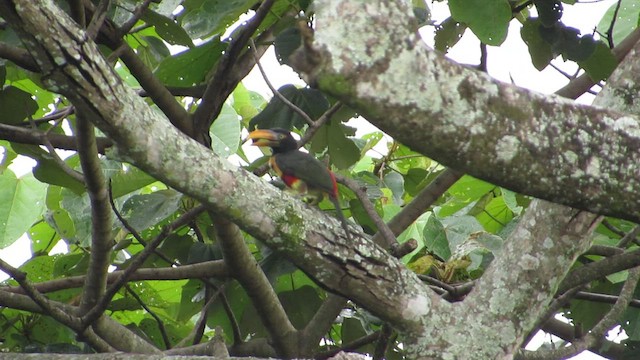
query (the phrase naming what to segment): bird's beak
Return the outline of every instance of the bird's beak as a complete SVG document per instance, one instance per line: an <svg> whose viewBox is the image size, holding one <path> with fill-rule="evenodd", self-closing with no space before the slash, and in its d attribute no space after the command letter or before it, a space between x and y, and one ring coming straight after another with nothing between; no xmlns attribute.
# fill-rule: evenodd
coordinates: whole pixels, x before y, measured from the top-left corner
<svg viewBox="0 0 640 360"><path fill-rule="evenodd" d="M248 138L252 140L252 146L273 146L279 144L278 134L270 130L255 130L249 134Z"/></svg>

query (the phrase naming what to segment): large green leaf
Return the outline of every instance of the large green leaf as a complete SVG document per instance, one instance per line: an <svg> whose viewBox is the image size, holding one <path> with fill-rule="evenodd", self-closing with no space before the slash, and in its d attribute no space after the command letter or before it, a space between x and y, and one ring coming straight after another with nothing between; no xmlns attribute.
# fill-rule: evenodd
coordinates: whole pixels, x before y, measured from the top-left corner
<svg viewBox="0 0 640 360"><path fill-rule="evenodd" d="M620 0L620 7L618 11L612 34L614 45L618 45L625 37L638 27L640 8L640 0ZM611 26L614 14L616 11L617 3L613 3L603 16L597 26L597 29L600 34L607 34Z"/></svg>
<svg viewBox="0 0 640 360"><path fill-rule="evenodd" d="M22 155L30 157L37 161L37 165L33 168L33 174L35 178L45 183L61 186L69 189L78 194L83 193L85 189L83 184L66 173L53 159L51 155L36 145L22 144L13 143L12 146L13 150ZM72 169L79 165L79 156L73 155L63 161Z"/></svg>
<svg viewBox="0 0 640 360"><path fill-rule="evenodd" d="M301 39L299 27L293 26L286 29L279 34L276 38L274 43L275 53L278 60L281 64L291 65L289 58L294 51L298 49L301 45Z"/></svg>
<svg viewBox="0 0 640 360"><path fill-rule="evenodd" d="M353 141L347 138L341 123L337 121L333 121L327 126L328 134L328 149L331 163L338 169L346 169L356 163L360 158L360 151Z"/></svg>
<svg viewBox="0 0 640 360"><path fill-rule="evenodd" d="M220 57L227 45L219 40L219 38L215 38L205 43L170 57L165 58L158 66L154 73L166 86L191 86L203 83L205 82L208 74Z"/></svg>
<svg viewBox="0 0 640 360"><path fill-rule="evenodd" d="M451 256L451 251L444 226L441 221L432 215L428 219L423 229L424 246L431 252L443 259L446 260Z"/></svg>
<svg viewBox="0 0 640 360"><path fill-rule="evenodd" d="M0 248L5 248L13 243L30 228L35 221L41 216L45 208L45 185L35 179L30 175L24 176L18 180L13 172L7 169L0 176L0 215Z"/></svg>
<svg viewBox="0 0 640 360"><path fill-rule="evenodd" d="M0 122L8 124L17 124L23 121L30 116L36 113L38 109L38 104L32 98L30 93L13 86L9 86L0 90L0 109L2 109L2 115L0 118Z"/></svg>
<svg viewBox="0 0 640 360"><path fill-rule="evenodd" d="M437 27L434 39L435 41L434 45L435 49L445 53L456 44L462 37L467 28L467 25L454 20L453 18L449 17L444 21Z"/></svg>
<svg viewBox="0 0 640 360"><path fill-rule="evenodd" d="M232 106L236 112L242 119L247 121L255 116L264 108L267 103L263 96L256 92L248 90L241 82L234 90L232 98Z"/></svg>
<svg viewBox="0 0 640 360"><path fill-rule="evenodd" d="M210 133L212 141L212 148L213 152L222 157L227 157L236 153L240 144L240 140L241 130L239 117L234 108L227 104L224 104L220 114L211 126Z"/></svg>
<svg viewBox="0 0 640 360"><path fill-rule="evenodd" d="M453 19L459 22L467 24L473 32L483 43L496 46L501 44L506 38L509 23L512 17L510 4L508 0L449 0L449 6Z"/></svg>
<svg viewBox="0 0 640 360"><path fill-rule="evenodd" d="M128 221L131 226L138 231L142 231L168 217L177 211L180 207L180 202L182 198L181 194L173 190L162 190L150 194L138 195L134 195L125 202L122 208L122 214Z"/></svg>
<svg viewBox="0 0 640 360"><path fill-rule="evenodd" d="M112 192L114 199L144 187L155 182L155 179L143 171L131 165L127 165L121 170L110 175Z"/></svg>
<svg viewBox="0 0 640 360"><path fill-rule="evenodd" d="M148 24L155 26L156 32L168 43L174 45L181 45L189 47L193 47L193 42L185 30L173 20L168 17L153 11L144 11L142 19Z"/></svg>
<svg viewBox="0 0 640 360"><path fill-rule="evenodd" d="M48 254L51 250L57 243L60 237L56 232L54 228L44 221L40 221L35 224L29 229L28 234L31 241L31 251L35 256Z"/></svg>
<svg viewBox="0 0 640 360"><path fill-rule="evenodd" d="M608 78L618 65L618 62L611 50L604 42L598 41L592 55L585 60L577 62L586 72L594 82L599 82Z"/></svg>
<svg viewBox="0 0 640 360"><path fill-rule="evenodd" d="M441 220L451 252L455 250L457 246L465 242L472 234L485 231L484 229L475 217L463 215L464 216L451 216Z"/></svg>
<svg viewBox="0 0 640 360"><path fill-rule="evenodd" d="M523 41L527 44L532 63L537 70L542 71L550 62L555 57L550 44L542 39L539 29L540 25L540 21L537 19L528 18L523 24L520 34Z"/></svg>
<svg viewBox="0 0 640 360"><path fill-rule="evenodd" d="M273 128L280 128L289 129L296 128L300 129L304 127L306 123L302 116L292 110L289 106L285 104L275 95L267 105L264 110L254 117L249 124L249 131L258 128L264 129ZM312 119L316 119L322 115L329 107L329 103L325 96L318 90L307 88L298 89L294 85L288 84L278 89L278 92L288 100L306 113Z"/></svg>
<svg viewBox="0 0 640 360"><path fill-rule="evenodd" d="M186 10L186 14L181 19L182 24L187 33L194 39L207 37L211 35L221 35L227 27L236 21L240 15L248 11L256 2L255 0L187 0L182 4Z"/></svg>

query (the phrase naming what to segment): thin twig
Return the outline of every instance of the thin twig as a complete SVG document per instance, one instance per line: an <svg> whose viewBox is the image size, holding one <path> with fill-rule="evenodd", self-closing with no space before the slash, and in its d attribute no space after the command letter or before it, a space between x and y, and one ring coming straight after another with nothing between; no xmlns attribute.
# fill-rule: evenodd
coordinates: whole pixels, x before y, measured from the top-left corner
<svg viewBox="0 0 640 360"><path fill-rule="evenodd" d="M573 342L568 346L557 349L545 351L541 350L534 352L520 353L522 359L566 359L592 347L598 346L602 342L607 331L613 326L626 310L631 300L640 277L640 267L636 267L630 271L617 300L606 315L582 338Z"/></svg>
<svg viewBox="0 0 640 360"><path fill-rule="evenodd" d="M130 276L129 281L152 280L175 280L194 279L206 277L211 278L226 279L229 275L227 268L222 260L213 260L204 262L174 267L150 268L141 268L137 270ZM32 284L41 293L46 293L73 288L81 287L86 277L85 275L78 275ZM19 286L0 286L0 291L22 294L26 292ZM108 283L112 285L124 272L124 270L116 270L108 274Z"/></svg>
<svg viewBox="0 0 640 360"><path fill-rule="evenodd" d="M73 179L77 181L82 184L85 184L85 180L83 174L73 169L60 158L55 149L49 140L48 135L49 131L54 128L52 127L43 133L41 140L44 146L46 147L49 154L53 160L64 173L68 175ZM37 126L33 123L33 119L29 115L29 120L32 126L32 129L37 130Z"/></svg>
<svg viewBox="0 0 640 360"><path fill-rule="evenodd" d="M320 128L329 121L334 114L341 109L342 105L341 101L338 101L321 115L317 120L313 121L313 123L309 125L307 129L299 141L297 142L298 148L302 147L308 143L313 137Z"/></svg>
<svg viewBox="0 0 640 360"><path fill-rule="evenodd" d="M163 341L165 345L165 349L171 349L171 343L167 333L166 329L162 320L155 312L148 307L136 292L132 290L128 284L124 284L124 288L141 306L141 307L155 319L162 337Z"/></svg>
<svg viewBox="0 0 640 360"><path fill-rule="evenodd" d="M610 48L615 48L613 47L615 46L613 37L614 27L618 16L619 8L620 10L622 0L618 0L616 4L616 5L612 19L606 34L607 41Z"/></svg>
<svg viewBox="0 0 640 360"><path fill-rule="evenodd" d="M294 104L281 94L273 85L268 78L268 77L257 56L257 52L252 38L249 42L251 50L252 50L256 59L256 64L265 82L276 98L277 98L296 113L301 116L308 125L311 126L314 124L314 120L303 110Z"/></svg>
<svg viewBox="0 0 640 360"><path fill-rule="evenodd" d="M80 318L71 314L71 313L63 310L54 304L37 290L28 280L26 274L0 259L0 270L6 273L18 282L25 292L45 313L53 318L57 321L71 328L75 331L93 347L97 350L103 352L114 352L116 350L94 333L92 329L82 329Z"/></svg>
<svg viewBox="0 0 640 360"><path fill-rule="evenodd" d="M635 240L637 236L640 232L640 225L638 225L635 227L628 233L621 238L619 242L616 246L620 248L626 248L629 244Z"/></svg>
<svg viewBox="0 0 640 360"><path fill-rule="evenodd" d="M88 326L101 316L113 297L119 290L130 278L133 274L144 262L170 233L179 228L187 224L204 210L204 206L200 205L186 212L173 222L163 228L161 232L141 251L119 278L110 286L97 304L82 317L83 326Z"/></svg>
<svg viewBox="0 0 640 360"><path fill-rule="evenodd" d="M146 247L147 243L137 231L122 215L119 210L118 210L114 200L112 191L111 178L109 181L109 200L112 210L117 218L123 226L141 245ZM156 249L154 249L153 253L169 264L172 265L179 265L175 261L171 259Z"/></svg>
<svg viewBox="0 0 640 360"><path fill-rule="evenodd" d="M386 249L392 249L398 244L394 234L391 230L378 214L375 207L366 194L366 188L364 188L353 179L337 174L336 175L336 180L348 187L352 191L353 191L361 202L363 207L378 229L378 233L382 234L380 239L385 241L377 244Z"/></svg>

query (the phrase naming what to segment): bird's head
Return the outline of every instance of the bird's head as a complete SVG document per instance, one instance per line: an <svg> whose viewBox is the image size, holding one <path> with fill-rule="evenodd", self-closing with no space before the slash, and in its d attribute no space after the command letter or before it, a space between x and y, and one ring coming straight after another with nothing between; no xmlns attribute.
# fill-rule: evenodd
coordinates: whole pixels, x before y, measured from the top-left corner
<svg viewBox="0 0 640 360"><path fill-rule="evenodd" d="M252 139L252 145L264 147L265 146L270 147L274 153L278 153L295 150L297 149L297 143L289 131L279 128L275 128L271 129L263 129L252 131L247 138Z"/></svg>

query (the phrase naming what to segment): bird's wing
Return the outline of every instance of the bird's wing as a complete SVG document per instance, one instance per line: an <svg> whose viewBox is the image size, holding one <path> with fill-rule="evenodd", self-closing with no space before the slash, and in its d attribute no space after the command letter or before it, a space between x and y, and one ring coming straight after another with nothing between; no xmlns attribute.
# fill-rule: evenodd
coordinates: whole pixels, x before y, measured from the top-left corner
<svg viewBox="0 0 640 360"><path fill-rule="evenodd" d="M335 180L330 171L324 164L310 154L299 151L293 151L285 153L277 154L274 156L275 164L279 169L286 183L286 176L291 177L291 176L304 182L309 189L318 189L331 195L335 194Z"/></svg>

